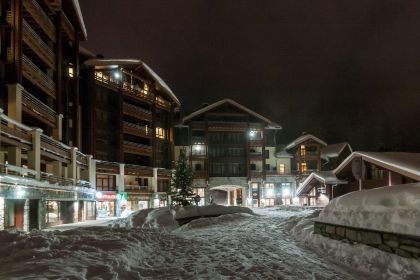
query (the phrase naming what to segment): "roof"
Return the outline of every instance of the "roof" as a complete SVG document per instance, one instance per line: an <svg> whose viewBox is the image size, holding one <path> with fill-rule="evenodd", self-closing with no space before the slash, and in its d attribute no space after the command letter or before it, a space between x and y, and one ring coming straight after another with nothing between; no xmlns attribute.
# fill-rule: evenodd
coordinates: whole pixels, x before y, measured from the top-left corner
<svg viewBox="0 0 420 280"><path fill-rule="evenodd" d="M147 72L147 74L151 76L154 81L160 88L164 92L170 97L172 101L176 103L180 107L181 103L166 83L150 68L147 64L140 60L136 59L109 59L93 58L87 60L83 65L90 67L101 66L103 67L116 68L119 66L133 66L137 69L140 68Z"/></svg>
<svg viewBox="0 0 420 280"><path fill-rule="evenodd" d="M232 105L265 122L269 127L267 128L278 129L282 129L282 127L278 124L273 122L269 119L242 105L238 103L231 99L227 98L214 103L198 110L183 118L183 122L200 115L208 111L227 103Z"/></svg>
<svg viewBox="0 0 420 280"><path fill-rule="evenodd" d="M79 25L83 36L83 39L86 40L87 38L87 32L83 17L81 10L80 5L78 0L71 0L72 8L74 9L76 16L78 20Z"/></svg>
<svg viewBox="0 0 420 280"><path fill-rule="evenodd" d="M298 196L310 190L311 188L310 186L312 181L315 180L320 182L324 184L345 184L348 182L343 180L338 179L333 171L317 171L319 172L314 172L309 175L302 183L296 191L296 196Z"/></svg>
<svg viewBox="0 0 420 280"><path fill-rule="evenodd" d="M394 172L416 180L420 181L420 153L389 152L380 153L376 152L353 152L350 156L345 159L334 171L334 175L338 173L342 170L356 158L361 157L363 161L365 161L386 169L390 170Z"/></svg>
<svg viewBox="0 0 420 280"><path fill-rule="evenodd" d="M284 150L279 152L278 152L274 155L278 158L293 158L294 156L288 153L288 152Z"/></svg>
<svg viewBox="0 0 420 280"><path fill-rule="evenodd" d="M347 146L348 148L349 146L350 152L352 152L352 148L351 147L347 142L343 142L343 143L332 144L325 147L321 150L321 158L325 160L329 160L329 158L335 158L339 156Z"/></svg>
<svg viewBox="0 0 420 280"><path fill-rule="evenodd" d="M306 134L299 137L285 147L285 150L288 150L295 147L300 144L306 141L311 139L319 143L324 146L327 146L327 143L320 139L310 134Z"/></svg>

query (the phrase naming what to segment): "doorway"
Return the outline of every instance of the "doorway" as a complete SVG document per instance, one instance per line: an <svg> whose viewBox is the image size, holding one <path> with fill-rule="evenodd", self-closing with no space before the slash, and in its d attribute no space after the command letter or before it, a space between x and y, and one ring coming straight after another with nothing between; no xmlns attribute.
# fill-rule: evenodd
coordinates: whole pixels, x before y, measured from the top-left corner
<svg viewBox="0 0 420 280"><path fill-rule="evenodd" d="M16 229L23 230L24 228L24 210L25 200L14 200L14 226Z"/></svg>
<svg viewBox="0 0 420 280"><path fill-rule="evenodd" d="M29 230L35 229L39 229L39 218L38 214L39 212L39 200L29 200Z"/></svg>

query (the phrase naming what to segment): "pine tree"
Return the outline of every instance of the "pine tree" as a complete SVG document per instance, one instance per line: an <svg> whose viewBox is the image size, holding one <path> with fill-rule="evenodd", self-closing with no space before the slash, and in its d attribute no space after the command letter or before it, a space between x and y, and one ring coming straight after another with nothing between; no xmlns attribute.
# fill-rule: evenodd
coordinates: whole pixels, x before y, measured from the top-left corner
<svg viewBox="0 0 420 280"><path fill-rule="evenodd" d="M179 157L175 164L175 170L172 176L171 184L167 194L172 196L175 203L186 206L190 204L187 198L192 196L194 194L192 186L193 182L193 173L191 167L189 166L187 157L185 149L181 149Z"/></svg>

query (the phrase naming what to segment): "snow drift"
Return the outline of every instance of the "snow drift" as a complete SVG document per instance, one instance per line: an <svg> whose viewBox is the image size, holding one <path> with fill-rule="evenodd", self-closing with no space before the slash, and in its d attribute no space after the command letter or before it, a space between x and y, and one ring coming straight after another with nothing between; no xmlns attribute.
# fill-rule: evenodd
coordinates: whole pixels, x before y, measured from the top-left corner
<svg viewBox="0 0 420 280"><path fill-rule="evenodd" d="M317 221L321 222L348 226L387 232L420 236L420 183L391 186L362 191L353 192L332 200L321 213Z"/></svg>

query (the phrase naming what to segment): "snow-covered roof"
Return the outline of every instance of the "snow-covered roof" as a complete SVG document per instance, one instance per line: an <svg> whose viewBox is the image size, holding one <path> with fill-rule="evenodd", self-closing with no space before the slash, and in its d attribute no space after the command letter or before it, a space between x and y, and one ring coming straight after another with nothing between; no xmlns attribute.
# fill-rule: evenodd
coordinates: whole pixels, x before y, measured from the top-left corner
<svg viewBox="0 0 420 280"><path fill-rule="evenodd" d="M83 17L81 10L80 5L78 0L72 0L73 7L76 13L79 23L83 36L83 37L86 41L87 37L87 32Z"/></svg>
<svg viewBox="0 0 420 280"><path fill-rule="evenodd" d="M283 150L281 151L276 153L275 156L275 157L280 158L293 158L294 156L290 154L285 150Z"/></svg>
<svg viewBox="0 0 420 280"><path fill-rule="evenodd" d="M324 184L345 184L348 182L343 180L338 179L333 171L317 171L319 172L314 172L309 175L302 183L296 191L296 196L298 196L310 190L310 183L314 180L316 180Z"/></svg>
<svg viewBox="0 0 420 280"><path fill-rule="evenodd" d="M137 66L143 69L150 75L163 92L165 92L171 99L174 102L179 106L182 105L178 99L166 83L143 61L136 59L107 59L93 58L87 60L84 64L85 66L90 67L101 66L106 67L115 68L119 66Z"/></svg>
<svg viewBox="0 0 420 280"><path fill-rule="evenodd" d="M345 167L352 162L353 158L361 157L363 161L365 161L400 174L413 179L420 181L420 153L389 152L380 153L376 152L353 152L350 156L345 159L334 171L334 175L338 173Z"/></svg>
<svg viewBox="0 0 420 280"><path fill-rule="evenodd" d="M327 146L327 143L320 139L310 134L306 134L299 137L285 147L285 150L288 150L295 147L304 142L308 140L313 140L319 143L324 146Z"/></svg>
<svg viewBox="0 0 420 280"><path fill-rule="evenodd" d="M332 144L325 147L321 149L321 158L325 160L329 160L329 158L335 158L339 156L347 146L348 148L349 146L350 152L352 152L352 148L351 147L347 142L343 142L343 143Z"/></svg>
<svg viewBox="0 0 420 280"><path fill-rule="evenodd" d="M282 128L279 124L275 123L252 110L228 98L221 100L198 110L183 118L183 122L193 118L213 109L226 103L228 103L232 105L265 122L268 126L268 128L278 129L282 129Z"/></svg>

